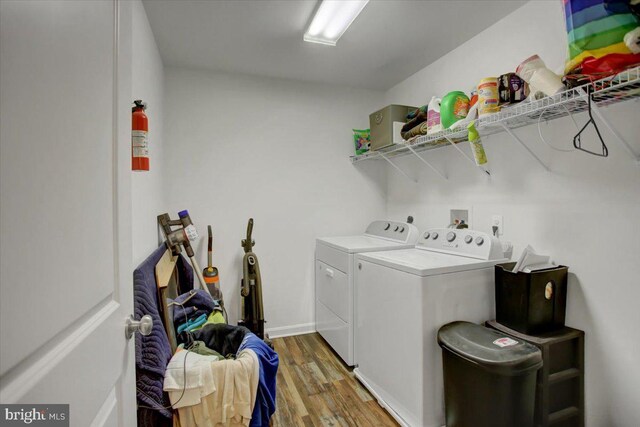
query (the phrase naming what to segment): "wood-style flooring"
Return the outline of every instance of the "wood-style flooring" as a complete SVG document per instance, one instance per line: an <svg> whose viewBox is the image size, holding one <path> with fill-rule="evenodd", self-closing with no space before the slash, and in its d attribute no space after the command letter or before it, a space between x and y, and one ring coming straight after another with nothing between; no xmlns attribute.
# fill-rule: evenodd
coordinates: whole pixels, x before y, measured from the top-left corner
<svg viewBox="0 0 640 427"><path fill-rule="evenodd" d="M274 346L279 355L280 361L277 378L277 407L271 423L272 427L286 427L309 426L325 427L330 426L385 427L398 427L397 423L377 402L353 375L352 370L345 365L318 333L273 339Z"/></svg>

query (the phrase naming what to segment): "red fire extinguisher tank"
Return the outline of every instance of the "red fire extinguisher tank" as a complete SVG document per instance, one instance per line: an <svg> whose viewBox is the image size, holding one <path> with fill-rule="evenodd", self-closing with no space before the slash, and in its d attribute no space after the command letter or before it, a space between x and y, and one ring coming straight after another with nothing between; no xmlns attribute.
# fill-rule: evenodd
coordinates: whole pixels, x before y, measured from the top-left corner
<svg viewBox="0 0 640 427"><path fill-rule="evenodd" d="M135 100L132 110L132 171L149 171L148 129L148 118L145 113L146 105L142 100Z"/></svg>

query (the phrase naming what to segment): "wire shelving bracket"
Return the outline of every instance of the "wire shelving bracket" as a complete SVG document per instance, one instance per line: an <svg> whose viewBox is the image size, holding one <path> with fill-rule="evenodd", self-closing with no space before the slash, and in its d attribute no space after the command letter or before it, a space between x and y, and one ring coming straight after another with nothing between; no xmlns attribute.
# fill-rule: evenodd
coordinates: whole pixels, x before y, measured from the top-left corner
<svg viewBox="0 0 640 427"><path fill-rule="evenodd" d="M528 146L509 128L503 123L499 123L504 129L506 133L507 133L527 151L545 170L549 171L549 169L546 165Z"/></svg>
<svg viewBox="0 0 640 427"><path fill-rule="evenodd" d="M430 168L438 175L445 180L448 180L447 176L441 172L425 159L416 152L414 148L413 149L410 145L406 147L419 159Z"/></svg>
<svg viewBox="0 0 640 427"><path fill-rule="evenodd" d="M450 136L445 136L445 139L460 153L475 167L476 167L482 172L490 176L490 172L482 167L483 166L476 165L475 160L470 157L459 147L458 147L457 143L452 140Z"/></svg>
<svg viewBox="0 0 640 427"><path fill-rule="evenodd" d="M390 160L388 156L387 156L382 152L378 152L379 155L385 160L394 168L404 176L404 177L413 182L415 183L419 182L416 179L412 178L406 173L396 164Z"/></svg>
<svg viewBox="0 0 640 427"><path fill-rule="evenodd" d="M591 108L595 114L610 132L616 140L620 142L622 146L626 149L627 153L634 159L636 163L640 164L640 155L636 154L633 150L631 146L617 131L610 123L608 119L604 115L601 110L596 104L592 104Z"/></svg>

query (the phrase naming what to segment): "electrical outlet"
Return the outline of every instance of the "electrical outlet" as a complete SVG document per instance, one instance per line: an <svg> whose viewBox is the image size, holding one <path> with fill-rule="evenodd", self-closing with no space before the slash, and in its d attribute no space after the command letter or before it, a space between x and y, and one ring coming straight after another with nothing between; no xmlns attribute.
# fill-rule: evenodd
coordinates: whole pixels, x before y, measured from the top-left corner
<svg viewBox="0 0 640 427"><path fill-rule="evenodd" d="M493 216L492 214L492 223L491 221L492 228L492 233L494 229L494 227L497 227L497 231L494 234L497 236L503 235L504 231L503 216L494 214Z"/></svg>

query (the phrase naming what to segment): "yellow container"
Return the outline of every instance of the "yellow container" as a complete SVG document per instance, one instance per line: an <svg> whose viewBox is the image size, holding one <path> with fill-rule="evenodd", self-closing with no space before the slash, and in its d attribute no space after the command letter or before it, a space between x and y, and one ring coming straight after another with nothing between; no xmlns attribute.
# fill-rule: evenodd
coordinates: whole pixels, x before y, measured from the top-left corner
<svg viewBox="0 0 640 427"><path fill-rule="evenodd" d="M478 97L478 114L480 118L500 111L499 102L498 81L497 77L489 77L481 80L477 87Z"/></svg>

